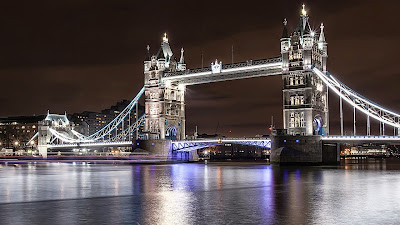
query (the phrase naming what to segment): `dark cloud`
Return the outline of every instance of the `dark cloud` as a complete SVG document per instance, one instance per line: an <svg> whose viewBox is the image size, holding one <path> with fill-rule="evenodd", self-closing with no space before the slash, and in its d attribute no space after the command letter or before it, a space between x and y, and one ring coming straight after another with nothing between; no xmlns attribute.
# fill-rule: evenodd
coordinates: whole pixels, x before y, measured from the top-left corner
<svg viewBox="0 0 400 225"><path fill-rule="evenodd" d="M173 51L177 53L181 47L185 48L185 57L189 68L201 67L201 52L203 52L205 66L217 58L225 63L231 62L231 46L234 45L234 61L274 57L279 55L279 40L282 30L282 19L287 18L291 29L297 25L302 1L253 1L237 3L230 1L135 1L73 0L43 1L10 1L2 3L0 10L0 54L1 116L43 114L49 109L55 112L78 112L86 110L97 111L107 107L121 99L132 99L143 84L143 62L146 44L151 44L151 52L157 52L163 32L168 32ZM342 81L361 94L395 111L400 111L398 88L399 79L398 63L400 31L395 27L395 22L400 21L400 3L393 1L377 2L372 0L360 1L322 1L310 0L306 2L312 27L316 29L324 21L329 54L328 69ZM278 127L282 125L282 82L280 77L275 76L192 86L188 87L187 104L187 129L189 134L197 124L201 132L212 133L216 131L224 133L232 129L232 136L250 135L266 133L272 115ZM333 132L338 132L338 99L331 95L331 126ZM347 106L345 119L347 130L351 130L352 109ZM364 129L360 121L360 130Z"/></svg>

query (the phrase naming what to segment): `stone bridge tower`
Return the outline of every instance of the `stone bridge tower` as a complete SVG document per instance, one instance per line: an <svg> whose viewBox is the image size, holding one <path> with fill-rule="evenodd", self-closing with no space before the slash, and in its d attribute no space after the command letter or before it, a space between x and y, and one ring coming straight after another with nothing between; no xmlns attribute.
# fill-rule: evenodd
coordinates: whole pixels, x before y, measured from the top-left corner
<svg viewBox="0 0 400 225"><path fill-rule="evenodd" d="M150 48L149 45L147 48L148 52L144 64L145 107L145 119L144 132L147 139L154 140L161 139L180 140L185 139L185 104L184 100L185 90L185 86L177 83L165 82L162 79L165 72L173 72L186 70L186 65L184 61L184 51L182 47L181 52L181 56L179 62L174 56L165 33L160 48L156 55L151 56L149 52Z"/></svg>
<svg viewBox="0 0 400 225"><path fill-rule="evenodd" d="M51 134L50 129L52 129L63 135L67 137L73 136L70 131L74 128L74 124L71 124L67 117L66 112L64 115L52 114L48 111L46 118L42 121L39 121L38 128L38 146L39 154L43 156L43 158L47 158L47 152L48 148L47 146L51 141L52 136L53 138L52 132Z"/></svg>
<svg viewBox="0 0 400 225"><path fill-rule="evenodd" d="M300 20L294 31L289 35L286 25L287 23L286 18L284 21L284 28L281 40L282 68L283 80L284 84L283 91L283 113L284 127L290 135L328 135L329 131L328 98L328 90L326 85L312 71L313 67L319 68L322 72L326 73L327 53L327 44L325 40L324 27L321 23L321 32L318 34L311 29L308 15L303 4Z"/></svg>

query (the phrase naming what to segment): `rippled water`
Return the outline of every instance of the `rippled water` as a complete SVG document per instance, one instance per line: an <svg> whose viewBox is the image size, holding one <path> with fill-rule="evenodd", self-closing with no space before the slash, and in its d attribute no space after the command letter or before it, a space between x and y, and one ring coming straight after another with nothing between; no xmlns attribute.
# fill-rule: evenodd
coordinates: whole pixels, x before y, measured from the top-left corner
<svg viewBox="0 0 400 225"><path fill-rule="evenodd" d="M159 165L108 165L55 163L0 166L0 224L346 224L398 224L400 220L400 161L392 159L370 159L362 161L347 161L340 166L324 167L284 167L246 163L212 163L207 165L194 163Z"/></svg>

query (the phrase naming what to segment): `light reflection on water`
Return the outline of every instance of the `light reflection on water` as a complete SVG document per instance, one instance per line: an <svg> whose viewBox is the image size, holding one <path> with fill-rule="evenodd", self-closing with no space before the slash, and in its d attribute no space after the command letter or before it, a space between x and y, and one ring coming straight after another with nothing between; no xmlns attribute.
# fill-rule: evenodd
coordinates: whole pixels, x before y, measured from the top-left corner
<svg viewBox="0 0 400 225"><path fill-rule="evenodd" d="M46 164L28 164L17 167L12 165L0 167L0 224L53 224L53 220L60 224L209 224L341 224L346 223L359 224L363 223L394 224L400 220L400 161L392 159L371 159L369 160L348 160L341 166L317 167L284 167L246 163L177 164L157 165L111 165L50 163Z"/></svg>

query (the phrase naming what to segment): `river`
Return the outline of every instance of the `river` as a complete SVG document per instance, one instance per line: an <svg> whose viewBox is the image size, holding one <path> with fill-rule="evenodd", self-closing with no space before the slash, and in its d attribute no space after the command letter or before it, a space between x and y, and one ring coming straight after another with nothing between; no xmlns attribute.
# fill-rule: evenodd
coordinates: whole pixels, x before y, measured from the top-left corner
<svg viewBox="0 0 400 225"><path fill-rule="evenodd" d="M260 163L211 162L206 165L202 163L189 163L148 165L65 163L31 163L16 165L0 164L0 224L182 224L362 224L398 224L400 220L400 159L367 159L365 160L342 160L341 166L289 167L282 167Z"/></svg>

